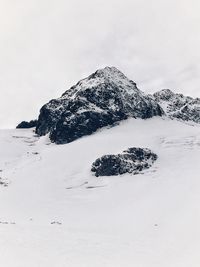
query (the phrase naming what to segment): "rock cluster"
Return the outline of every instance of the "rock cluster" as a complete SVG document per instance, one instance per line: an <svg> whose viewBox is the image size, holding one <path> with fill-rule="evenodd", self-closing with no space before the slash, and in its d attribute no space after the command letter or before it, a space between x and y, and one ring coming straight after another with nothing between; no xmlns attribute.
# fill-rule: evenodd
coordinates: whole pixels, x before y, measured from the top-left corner
<svg viewBox="0 0 200 267"><path fill-rule="evenodd" d="M114 155L105 155L100 158L98 158L92 165L92 167L91 171L95 173L95 176L99 177L100 176L110 176L121 175L127 173L137 174L143 170L151 167L155 160L157 160L157 155L155 154L150 150L146 148L138 148L132 147L134 148L129 148L128 150L124 151L120 154Z"/></svg>
<svg viewBox="0 0 200 267"><path fill-rule="evenodd" d="M22 122L18 124L16 128L18 129L23 128L32 128L37 126L38 121L36 120L32 120L28 122L26 121L22 121Z"/></svg>

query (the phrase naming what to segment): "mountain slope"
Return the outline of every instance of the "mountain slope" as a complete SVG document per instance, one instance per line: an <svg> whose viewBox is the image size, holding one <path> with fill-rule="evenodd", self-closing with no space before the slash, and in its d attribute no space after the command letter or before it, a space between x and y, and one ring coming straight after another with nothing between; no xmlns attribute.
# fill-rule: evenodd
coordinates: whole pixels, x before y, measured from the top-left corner
<svg viewBox="0 0 200 267"><path fill-rule="evenodd" d="M2 180L8 183L8 187L0 186L0 262L2 266L11 267L68 267L122 267L142 266L155 267L199 267L200 213L199 203L200 199L199 161L200 155L200 126L196 124L190 126L174 120L158 118L153 118L148 120L134 119L129 119L112 128L99 131L93 135L85 137L64 146L57 146L51 143L47 136L39 138L30 130L0 130L0 167ZM125 175L117 177L97 178L90 172L93 161L105 154L117 154L129 147L147 147L157 154L158 158L152 168L139 175Z"/></svg>
<svg viewBox="0 0 200 267"><path fill-rule="evenodd" d="M154 100L152 97L146 95L138 89L135 83L127 78L126 76L117 69L113 67L107 67L97 71L85 79L82 80L68 90L59 98L51 101L42 107L36 129L37 134L44 135L50 132L50 138L53 142L60 143L69 143L83 136L88 135L103 127L110 125L115 125L115 123L130 117L146 119L155 116L161 116L163 112L159 105Z"/></svg>
<svg viewBox="0 0 200 267"><path fill-rule="evenodd" d="M192 121L198 123L200 123L200 99L198 98L194 98L180 94L173 93L172 91L168 89L164 89L154 94L154 97L156 101L162 107L165 112L165 114L169 117L173 119L178 119L184 121Z"/></svg>

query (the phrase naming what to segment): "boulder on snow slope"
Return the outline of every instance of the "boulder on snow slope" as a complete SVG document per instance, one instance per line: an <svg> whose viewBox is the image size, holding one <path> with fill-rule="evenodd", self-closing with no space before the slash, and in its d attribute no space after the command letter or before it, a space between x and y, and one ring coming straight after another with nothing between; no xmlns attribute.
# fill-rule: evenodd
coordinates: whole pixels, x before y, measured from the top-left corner
<svg viewBox="0 0 200 267"><path fill-rule="evenodd" d="M99 177L100 176L108 176L121 175L127 173L137 174L143 170L151 167L155 160L157 160L157 155L155 154L150 150L146 148L138 148L132 147L134 148L128 148L130 149L124 151L120 154L114 155L105 155L100 158L98 158L92 165L92 167L91 171L95 173L95 176Z"/></svg>

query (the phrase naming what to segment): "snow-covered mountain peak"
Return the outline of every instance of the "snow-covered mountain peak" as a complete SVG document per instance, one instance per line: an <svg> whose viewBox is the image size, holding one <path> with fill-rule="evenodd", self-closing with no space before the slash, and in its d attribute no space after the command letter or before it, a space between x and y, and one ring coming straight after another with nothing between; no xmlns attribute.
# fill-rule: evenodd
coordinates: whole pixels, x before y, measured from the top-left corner
<svg viewBox="0 0 200 267"><path fill-rule="evenodd" d="M125 76L120 70L113 66L112 67L106 66L105 68L99 69L95 72L96 74L109 75L117 75L115 74L121 75L125 77Z"/></svg>
<svg viewBox="0 0 200 267"><path fill-rule="evenodd" d="M98 70L86 78L81 80L64 93L60 98L52 100L44 106L42 107L38 121L36 132L40 135L44 135L50 132L50 137L53 142L60 143L71 142L83 136L88 135L103 127L114 124L129 117L146 119L155 116L161 116L163 111L153 98L146 95L137 88L136 83L129 79L115 67L106 67L106 68Z"/></svg>
<svg viewBox="0 0 200 267"><path fill-rule="evenodd" d="M175 100L175 99L180 101L184 103L187 102L194 100L195 99L189 96L186 96L182 94L173 92L172 90L168 89L163 89L159 91L155 93L154 92L154 97L159 101L164 100L162 101L167 101L171 100L171 101Z"/></svg>
<svg viewBox="0 0 200 267"><path fill-rule="evenodd" d="M179 119L183 121L190 121L198 123L200 123L200 99L198 98L193 98L189 96L185 96L182 94L175 93L168 89L164 89L154 94L155 101L161 106L167 116L173 119L174 118Z"/></svg>
<svg viewBox="0 0 200 267"><path fill-rule="evenodd" d="M102 69L97 70L95 73L89 76L89 79L96 78L100 77L108 80L115 80L113 81L120 80L128 80L129 82L129 79L119 70L115 67L107 67L109 66L106 67Z"/></svg>
<svg viewBox="0 0 200 267"><path fill-rule="evenodd" d="M97 87L101 87L101 90L105 89L113 88L113 86L120 88L126 93L133 94L138 93L139 91L136 85L136 83L129 79L120 71L115 67L106 67L98 70L87 77L79 81L76 85L72 87L68 90L62 95L62 98L76 97L78 93L78 92L87 90L88 89L96 89Z"/></svg>
<svg viewBox="0 0 200 267"><path fill-rule="evenodd" d="M169 89L163 89L159 91L154 94L155 97L161 100L168 100L174 97L175 95L175 93Z"/></svg>

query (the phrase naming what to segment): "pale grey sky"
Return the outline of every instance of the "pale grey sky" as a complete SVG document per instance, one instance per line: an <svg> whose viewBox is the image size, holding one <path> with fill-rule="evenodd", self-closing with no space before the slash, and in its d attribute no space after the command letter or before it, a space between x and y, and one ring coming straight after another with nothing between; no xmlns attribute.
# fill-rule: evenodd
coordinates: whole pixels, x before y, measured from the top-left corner
<svg viewBox="0 0 200 267"><path fill-rule="evenodd" d="M0 0L0 88L1 92L0 101L0 128L13 127L22 120L28 120L36 118L42 105L49 100L59 96L68 88L82 78L90 74L99 68L106 66L115 66L136 82L141 90L151 92L165 88L191 95L200 97L200 12L200 0L194 0L83 0Z"/></svg>

